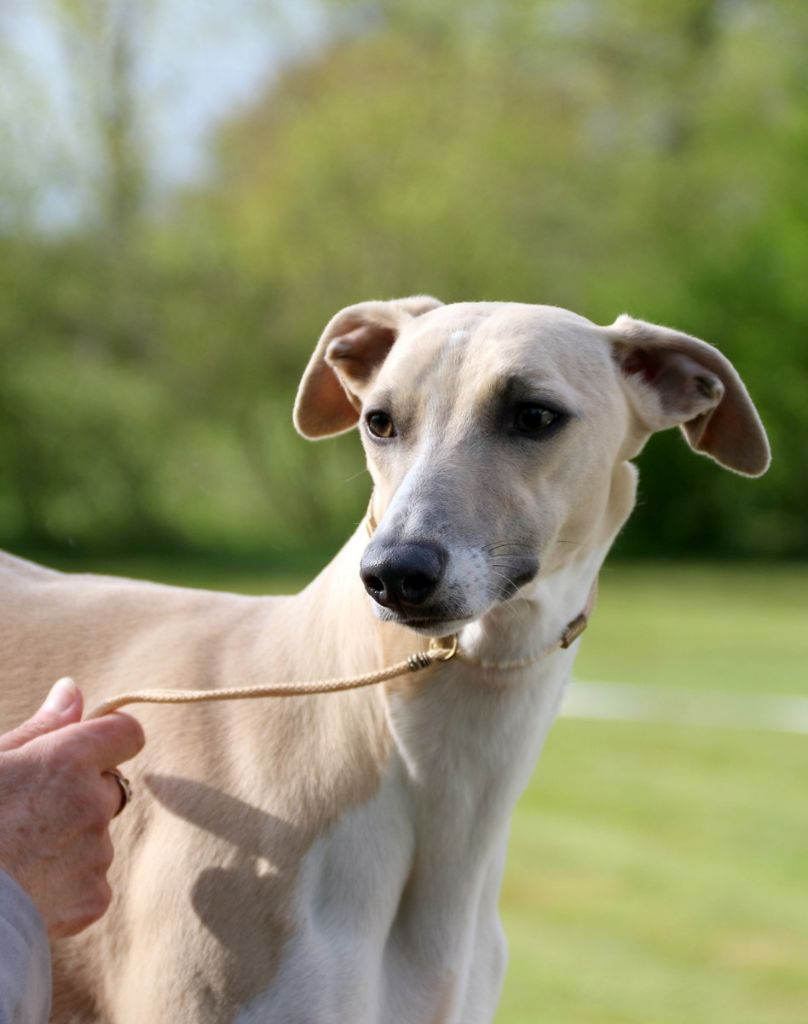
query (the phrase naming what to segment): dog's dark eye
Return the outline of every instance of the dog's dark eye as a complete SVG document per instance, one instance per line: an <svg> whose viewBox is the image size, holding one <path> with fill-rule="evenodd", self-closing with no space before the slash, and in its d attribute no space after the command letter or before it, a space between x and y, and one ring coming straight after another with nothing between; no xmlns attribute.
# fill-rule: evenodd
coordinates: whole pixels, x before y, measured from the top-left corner
<svg viewBox="0 0 808 1024"><path fill-rule="evenodd" d="M526 403L516 408L513 422L516 432L525 435L536 435L547 430L556 424L564 417L557 411L535 403Z"/></svg>
<svg viewBox="0 0 808 1024"><path fill-rule="evenodd" d="M366 416L366 422L369 432L377 437L384 438L388 438L395 435L395 428L391 417L387 413L377 410L369 412Z"/></svg>

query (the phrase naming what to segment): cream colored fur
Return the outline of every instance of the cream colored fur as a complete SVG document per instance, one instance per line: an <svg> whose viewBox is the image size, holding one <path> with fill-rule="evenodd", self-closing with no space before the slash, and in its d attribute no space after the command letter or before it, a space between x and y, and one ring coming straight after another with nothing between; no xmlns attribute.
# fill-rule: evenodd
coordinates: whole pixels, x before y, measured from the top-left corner
<svg viewBox="0 0 808 1024"><path fill-rule="evenodd" d="M209 706L137 708L150 742L131 770L136 799L115 824L114 906L101 923L57 948L55 1022L78 1024L482 1024L493 1020L507 957L496 910L510 816L559 705L575 655L574 646L518 671L486 671L457 661L377 688L336 695ZM424 298L354 306L335 317L323 335L301 386L295 421L308 437L340 432L379 405L391 408L399 434L381 443L362 428L374 484L375 544L435 538L450 552L438 607L469 655L507 661L542 650L581 611L605 554L634 504L635 472L629 462L654 428L681 423L694 445L746 474L763 472L768 458L765 436L737 375L715 349L682 335L623 318L608 329L554 307L489 304L446 305ZM252 598L86 575L65 575L0 555L0 728L9 728L31 713L54 678L70 673L83 686L88 706L116 692L141 687L211 687L346 675L378 667L424 646L424 638L388 610L375 609L357 574L367 537L363 526L303 593L286 598ZM564 407L572 418L547 441L510 436L509 387ZM519 552L538 558L537 578L506 596L501 582Z"/></svg>

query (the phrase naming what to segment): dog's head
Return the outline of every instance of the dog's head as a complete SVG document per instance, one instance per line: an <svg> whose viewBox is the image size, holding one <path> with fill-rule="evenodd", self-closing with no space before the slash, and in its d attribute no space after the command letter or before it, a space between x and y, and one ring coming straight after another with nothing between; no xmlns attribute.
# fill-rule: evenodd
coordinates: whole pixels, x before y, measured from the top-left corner
<svg viewBox="0 0 808 1024"><path fill-rule="evenodd" d="M768 468L769 450L763 427L736 370L717 349L688 335L623 316L606 328L561 308L505 303L442 304L427 296L392 301L363 303L343 310L328 323L301 382L294 413L296 428L307 438L329 437L359 425L374 485L373 512L379 525L362 558L361 576L379 615L430 635L451 632L517 595L529 600L534 581L594 552L606 550L633 507L636 475L630 463L653 431L680 425L690 446L736 472L756 477Z"/></svg>

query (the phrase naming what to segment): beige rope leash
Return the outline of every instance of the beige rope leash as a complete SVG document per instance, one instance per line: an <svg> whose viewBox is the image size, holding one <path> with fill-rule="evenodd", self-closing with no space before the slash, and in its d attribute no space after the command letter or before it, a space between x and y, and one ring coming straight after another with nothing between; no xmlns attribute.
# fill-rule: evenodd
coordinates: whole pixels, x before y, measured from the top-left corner
<svg viewBox="0 0 808 1024"><path fill-rule="evenodd" d="M278 697L290 697L339 692L371 686L410 673L420 672L435 664L457 658L483 670L512 671L528 667L556 649L567 649L585 631L595 600L594 586L585 610L569 623L558 640L535 654L518 660L495 662L474 658L459 651L457 635L432 639L427 649L416 653L404 660L382 669L351 677L305 682L284 682L258 686L203 690L146 689L124 693L102 702L85 717L93 719L133 703L178 704Z"/></svg>
<svg viewBox="0 0 808 1024"><path fill-rule="evenodd" d="M147 703L170 704L208 702L276 697L289 697L338 692L370 686L410 673L420 672L439 662L448 661L457 654L457 636L431 640L427 650L415 653L404 660L382 669L351 677L308 682L285 682L259 686L204 690L147 689L120 694L103 702L94 708L85 718L94 719L132 703Z"/></svg>
<svg viewBox="0 0 808 1024"><path fill-rule="evenodd" d="M478 668L486 670L510 671L528 667L556 649L566 649L583 633L595 605L597 590L597 580L591 590L584 610L567 625L558 641L523 659L501 662L492 662L474 658L459 651L457 635L431 639L428 648L386 668L351 677L305 682L285 682L255 686L205 690L146 689L124 693L103 702L94 708L86 717L90 720L134 703L179 704L279 697L290 697L339 692L371 686L410 673L420 672L439 662L446 662L456 657ZM372 495L366 518L366 526L369 536L373 534L377 525L372 510Z"/></svg>

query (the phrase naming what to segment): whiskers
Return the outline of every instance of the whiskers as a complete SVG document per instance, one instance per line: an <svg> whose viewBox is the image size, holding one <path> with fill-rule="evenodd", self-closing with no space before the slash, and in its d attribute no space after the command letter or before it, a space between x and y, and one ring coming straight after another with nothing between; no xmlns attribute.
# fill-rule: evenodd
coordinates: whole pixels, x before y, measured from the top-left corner
<svg viewBox="0 0 808 1024"><path fill-rule="evenodd" d="M509 599L515 597L520 588L513 579L507 572L503 572L495 560L489 566L491 576L502 581L499 590L499 597L502 602L499 606L500 610L509 618L515 621L518 616L518 610Z"/></svg>
<svg viewBox="0 0 808 1024"><path fill-rule="evenodd" d="M515 541L504 541L485 545L483 549L485 553L494 556L518 556L533 555L533 548L528 544ZM553 543L579 547L584 545L584 541L567 538L556 538Z"/></svg>
<svg viewBox="0 0 808 1024"><path fill-rule="evenodd" d="M483 549L485 553L494 556L529 556L533 554L531 546L525 543L521 543L517 541L503 541L485 545Z"/></svg>

